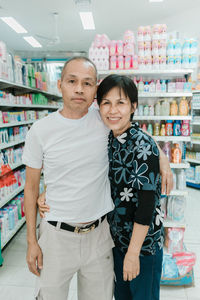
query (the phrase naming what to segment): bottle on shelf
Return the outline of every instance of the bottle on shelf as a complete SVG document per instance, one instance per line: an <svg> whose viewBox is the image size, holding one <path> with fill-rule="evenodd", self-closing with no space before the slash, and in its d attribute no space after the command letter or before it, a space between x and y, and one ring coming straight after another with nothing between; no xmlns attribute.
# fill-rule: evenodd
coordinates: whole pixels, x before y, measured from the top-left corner
<svg viewBox="0 0 200 300"><path fill-rule="evenodd" d="M155 106L155 114L156 116L160 116L161 114L161 108L160 101L158 101Z"/></svg>
<svg viewBox="0 0 200 300"><path fill-rule="evenodd" d="M160 125L157 121L154 125L154 136L159 136L160 132Z"/></svg>
<svg viewBox="0 0 200 300"><path fill-rule="evenodd" d="M138 84L138 91L140 92L144 92L144 83L142 77L140 77L140 80Z"/></svg>
<svg viewBox="0 0 200 300"><path fill-rule="evenodd" d="M181 157L182 155L181 150L179 146L179 144L175 143L171 150L172 163L181 163Z"/></svg>
<svg viewBox="0 0 200 300"><path fill-rule="evenodd" d="M179 115L183 116L187 116L188 114L189 109L188 106L188 100L187 102L186 97L182 97L182 98L179 104Z"/></svg>
<svg viewBox="0 0 200 300"><path fill-rule="evenodd" d="M168 120L166 121L165 130L165 135L168 136L172 136L173 134L173 121L172 120Z"/></svg>
<svg viewBox="0 0 200 300"><path fill-rule="evenodd" d="M163 115L168 116L170 113L170 105L168 100L166 98L163 102L162 100L161 111L161 115Z"/></svg>
<svg viewBox="0 0 200 300"><path fill-rule="evenodd" d="M165 136L165 124L162 124L161 127L160 132L160 136Z"/></svg>
<svg viewBox="0 0 200 300"><path fill-rule="evenodd" d="M174 100L171 102L170 109L170 115L173 116L177 116L178 114L178 106L176 100Z"/></svg>
<svg viewBox="0 0 200 300"><path fill-rule="evenodd" d="M181 121L180 120L176 120L175 122L174 120L173 129L173 135L176 136L181 136Z"/></svg>
<svg viewBox="0 0 200 300"><path fill-rule="evenodd" d="M184 136L189 136L190 134L190 127L189 120L183 120L181 126L181 135Z"/></svg>
<svg viewBox="0 0 200 300"><path fill-rule="evenodd" d="M159 93L161 92L161 87L160 80L157 80L156 83L156 92Z"/></svg>
<svg viewBox="0 0 200 300"><path fill-rule="evenodd" d="M153 135L153 127L151 123L148 124L147 132L151 135Z"/></svg>

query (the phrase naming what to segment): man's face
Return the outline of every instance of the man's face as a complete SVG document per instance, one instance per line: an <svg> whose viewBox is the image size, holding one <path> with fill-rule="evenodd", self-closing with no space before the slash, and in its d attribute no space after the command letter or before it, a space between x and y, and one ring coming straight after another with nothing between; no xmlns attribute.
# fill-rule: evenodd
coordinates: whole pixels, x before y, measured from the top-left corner
<svg viewBox="0 0 200 300"><path fill-rule="evenodd" d="M64 71L63 77L58 84L59 89L62 93L64 104L64 108L67 113L68 117L75 115L84 116L88 111L89 106L91 105L94 99L96 92L96 73L94 68L89 62L79 59L81 60L74 60L70 62L66 67Z"/></svg>

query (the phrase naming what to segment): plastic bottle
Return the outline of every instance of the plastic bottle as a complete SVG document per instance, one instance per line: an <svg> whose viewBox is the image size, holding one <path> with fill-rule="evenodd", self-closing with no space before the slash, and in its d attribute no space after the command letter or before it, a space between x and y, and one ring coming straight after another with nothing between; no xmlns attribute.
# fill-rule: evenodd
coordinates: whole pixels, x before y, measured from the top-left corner
<svg viewBox="0 0 200 300"><path fill-rule="evenodd" d="M187 116L188 114L188 109L189 111L188 107L188 103L186 99L186 97L182 97L182 98L179 104L179 115L183 116Z"/></svg>
<svg viewBox="0 0 200 300"><path fill-rule="evenodd" d="M149 92L151 93L155 93L156 89L156 85L154 81L155 80L152 80L149 85Z"/></svg>
<svg viewBox="0 0 200 300"><path fill-rule="evenodd" d="M159 93L161 92L161 87L160 80L157 80L156 83L156 92Z"/></svg>
<svg viewBox="0 0 200 300"><path fill-rule="evenodd" d="M144 87L144 92L149 92L149 84L146 80Z"/></svg>
<svg viewBox="0 0 200 300"><path fill-rule="evenodd" d="M156 116L160 116L161 114L161 108L160 101L158 101L155 106L155 114Z"/></svg>
<svg viewBox="0 0 200 300"><path fill-rule="evenodd" d="M173 135L176 136L180 136L181 134L181 121L177 120L176 120L173 125Z"/></svg>
<svg viewBox="0 0 200 300"><path fill-rule="evenodd" d="M140 77L140 80L138 84L138 90L139 92L143 92L144 90L144 83L142 77Z"/></svg>
<svg viewBox="0 0 200 300"><path fill-rule="evenodd" d="M160 127L159 123L155 123L154 126L154 136L159 136L160 132Z"/></svg>
<svg viewBox="0 0 200 300"><path fill-rule="evenodd" d="M177 187L179 190L183 190L186 189L186 180L185 171L186 170L182 169L178 171L177 182Z"/></svg>
<svg viewBox="0 0 200 300"><path fill-rule="evenodd" d="M166 99L162 102L161 109L161 115L169 116L170 112L170 105L168 100Z"/></svg>
<svg viewBox="0 0 200 300"><path fill-rule="evenodd" d="M172 163L181 163L181 150L179 146L180 145L176 143L176 145L175 143L171 151L172 159Z"/></svg>
<svg viewBox="0 0 200 300"><path fill-rule="evenodd" d="M165 136L165 124L162 124L161 127L160 132L160 136Z"/></svg>
<svg viewBox="0 0 200 300"><path fill-rule="evenodd" d="M167 120L166 123L165 127L166 133L165 131L166 136L172 136L173 134L173 121L171 120Z"/></svg>
<svg viewBox="0 0 200 300"><path fill-rule="evenodd" d="M161 92L164 93L166 92L166 80L162 80L161 87Z"/></svg>
<svg viewBox="0 0 200 300"><path fill-rule="evenodd" d="M147 131L147 127L145 123L143 123L142 128L143 131Z"/></svg>
<svg viewBox="0 0 200 300"><path fill-rule="evenodd" d="M149 106L148 105L144 105L143 115L145 116L149 116Z"/></svg>
<svg viewBox="0 0 200 300"><path fill-rule="evenodd" d="M171 161L171 151L170 142L166 142L168 143L165 143L164 147L162 149L164 153L165 153L168 158L169 162Z"/></svg>
<svg viewBox="0 0 200 300"><path fill-rule="evenodd" d="M151 135L153 135L153 127L151 123L148 124L147 132Z"/></svg>
<svg viewBox="0 0 200 300"><path fill-rule="evenodd" d="M190 125L189 120L183 120L181 126L181 135L184 136L189 136L190 134Z"/></svg>
<svg viewBox="0 0 200 300"><path fill-rule="evenodd" d="M170 106L170 114L171 116L175 116L178 115L178 106L176 102L176 100L173 100Z"/></svg>

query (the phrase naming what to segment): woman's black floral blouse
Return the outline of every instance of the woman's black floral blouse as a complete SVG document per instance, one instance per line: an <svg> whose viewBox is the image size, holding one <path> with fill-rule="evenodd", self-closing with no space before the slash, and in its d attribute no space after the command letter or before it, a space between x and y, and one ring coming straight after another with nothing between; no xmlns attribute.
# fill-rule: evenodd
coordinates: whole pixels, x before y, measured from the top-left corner
<svg viewBox="0 0 200 300"><path fill-rule="evenodd" d="M131 238L134 221L145 219L137 224L150 225L149 230L142 247L141 251L141 255L154 255L157 247L162 248L163 244L163 217L160 206L161 186L159 167L159 151L153 139L147 134L140 129L138 123L133 123L130 128L121 135L115 138L111 132L109 136L109 143L108 147L109 159L109 177L111 184L111 192L115 207L113 211L108 216L111 232L115 245L121 249L121 251L126 252ZM148 214L149 207L147 204L146 208L139 212L140 216L137 215L138 206L143 190L146 198L146 204L148 199L147 195L151 195L148 200L153 202L153 209L151 212L151 218L149 224L146 223L145 214Z"/></svg>

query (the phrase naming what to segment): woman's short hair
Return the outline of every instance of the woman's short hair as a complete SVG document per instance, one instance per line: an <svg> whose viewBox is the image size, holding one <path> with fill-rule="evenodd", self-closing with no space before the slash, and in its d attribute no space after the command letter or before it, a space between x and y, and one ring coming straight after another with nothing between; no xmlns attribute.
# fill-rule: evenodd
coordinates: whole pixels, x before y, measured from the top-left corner
<svg viewBox="0 0 200 300"><path fill-rule="evenodd" d="M119 88L119 92L120 94L122 90L127 98L128 97L130 100L131 104L136 103L138 106L138 92L137 88L132 79L127 76L123 75L112 74L114 75L110 75L103 79L103 80L98 87L97 92L97 99L98 105L100 105L104 97L112 88L118 87Z"/></svg>

